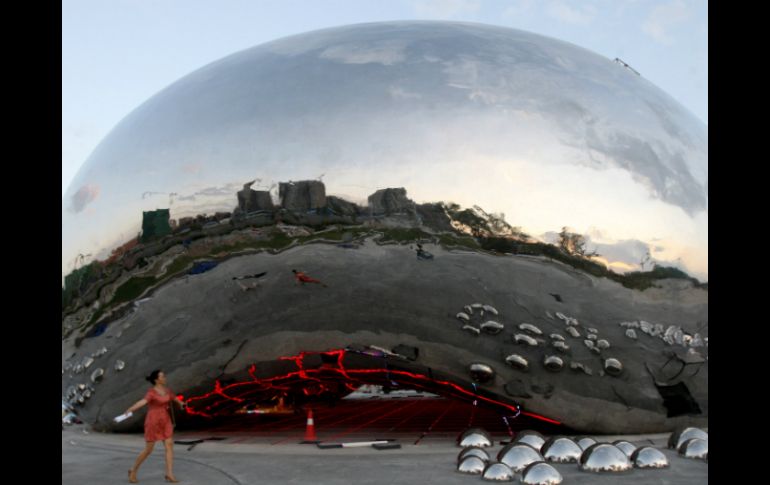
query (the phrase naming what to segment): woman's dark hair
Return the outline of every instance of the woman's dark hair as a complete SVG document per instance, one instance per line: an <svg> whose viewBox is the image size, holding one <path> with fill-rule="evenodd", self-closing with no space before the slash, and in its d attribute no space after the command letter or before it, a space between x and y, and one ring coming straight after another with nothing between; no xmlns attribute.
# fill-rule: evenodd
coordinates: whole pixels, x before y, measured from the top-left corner
<svg viewBox="0 0 770 485"><path fill-rule="evenodd" d="M146 380L150 382L153 386L156 382L160 373L162 371L158 369L151 372L149 376L146 377Z"/></svg>

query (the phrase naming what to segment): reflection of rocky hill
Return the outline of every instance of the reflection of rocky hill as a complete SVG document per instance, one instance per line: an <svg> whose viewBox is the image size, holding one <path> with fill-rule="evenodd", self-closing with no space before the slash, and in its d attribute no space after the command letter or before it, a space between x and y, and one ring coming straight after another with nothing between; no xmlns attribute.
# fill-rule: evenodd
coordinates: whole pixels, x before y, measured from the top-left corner
<svg viewBox="0 0 770 485"><path fill-rule="evenodd" d="M62 334L69 334L77 329L82 333L89 331L96 323L117 317L129 309L132 301L177 275L184 274L197 259L223 260L234 254L265 251L278 252L293 246L314 241L332 243L347 242L373 236L378 243L425 241L438 242L446 248L461 247L468 249L545 257L558 260L595 276L609 277L629 287L644 289L663 278L689 278L681 272L657 269L651 272L619 275L588 259L564 253L555 246L534 241L504 220L502 214L490 214L477 206L465 209L455 204L435 203L417 204L408 198L405 188L380 189L369 197L369 206L362 207L335 196L326 196L324 185L317 181L301 181L279 184L280 204L275 207L268 191L253 191L249 182L237 194L238 205L233 212L185 219L176 224L171 234L141 239L149 241L139 244L135 240L123 246L105 263L96 262L68 276L66 288L62 292ZM302 227L301 236L281 229L288 226Z"/></svg>

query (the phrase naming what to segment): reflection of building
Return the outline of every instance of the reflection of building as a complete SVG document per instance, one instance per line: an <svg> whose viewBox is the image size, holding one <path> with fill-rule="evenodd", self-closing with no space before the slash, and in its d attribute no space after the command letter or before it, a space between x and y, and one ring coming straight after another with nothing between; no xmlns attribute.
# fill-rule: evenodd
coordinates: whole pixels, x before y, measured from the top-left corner
<svg viewBox="0 0 770 485"><path fill-rule="evenodd" d="M160 209L153 211L144 211L143 216L141 242L145 243L154 239L167 235L171 233L171 227L169 223L170 217L169 209Z"/></svg>
<svg viewBox="0 0 770 485"><path fill-rule="evenodd" d="M415 210L415 203L406 197L406 188L388 188L378 190L368 197L368 203L372 214L379 215L383 214L390 215L400 213L413 213Z"/></svg>
<svg viewBox="0 0 770 485"><path fill-rule="evenodd" d="M319 209L327 206L326 200L325 187L323 183L319 181L301 181L297 182L279 183L279 195L281 202L281 206L285 209L292 211L303 211Z"/></svg>
<svg viewBox="0 0 770 485"><path fill-rule="evenodd" d="M259 210L273 210L274 206L272 200L268 191L256 191L250 188L254 181L245 183L242 190L237 193L238 201L238 208L241 212L246 213Z"/></svg>

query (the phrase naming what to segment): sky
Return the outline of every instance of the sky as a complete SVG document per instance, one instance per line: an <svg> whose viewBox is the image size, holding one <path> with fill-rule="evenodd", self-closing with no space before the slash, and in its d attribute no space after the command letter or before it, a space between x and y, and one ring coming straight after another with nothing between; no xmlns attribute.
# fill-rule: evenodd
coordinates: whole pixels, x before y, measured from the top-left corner
<svg viewBox="0 0 770 485"><path fill-rule="evenodd" d="M570 42L611 59L620 58L647 79L673 97L708 125L708 2L704 0L300 0L231 0L219 2L192 0L62 0L62 197L77 171L98 144L121 119L158 91L198 68L235 52L286 36L324 28L356 23L396 20L447 20L473 22L516 28Z"/></svg>

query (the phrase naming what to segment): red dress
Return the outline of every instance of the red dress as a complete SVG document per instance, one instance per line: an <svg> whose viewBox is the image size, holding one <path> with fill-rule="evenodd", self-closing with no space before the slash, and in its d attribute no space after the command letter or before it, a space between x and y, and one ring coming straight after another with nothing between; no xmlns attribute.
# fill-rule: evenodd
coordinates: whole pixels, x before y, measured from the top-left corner
<svg viewBox="0 0 770 485"><path fill-rule="evenodd" d="M173 430L168 408L173 395L172 391L167 388L165 396L161 395L152 387L146 394L144 398L147 402L148 408L144 427L145 441L150 442L161 441L169 438L173 435Z"/></svg>

